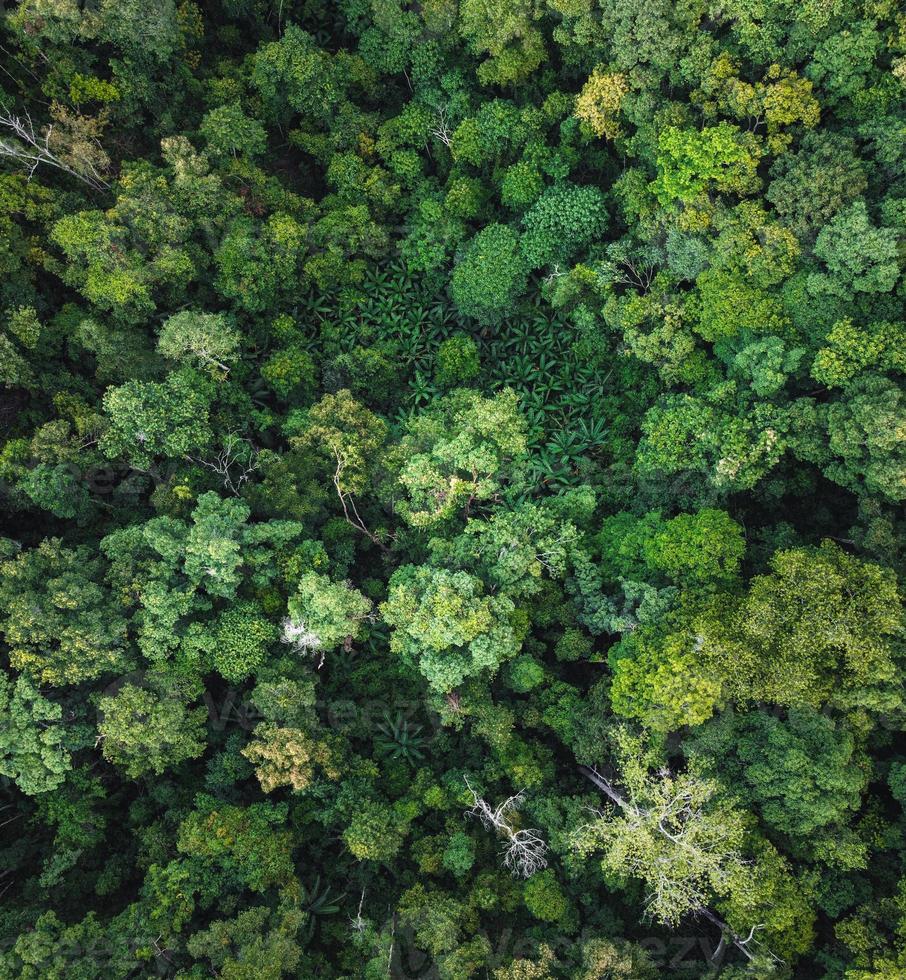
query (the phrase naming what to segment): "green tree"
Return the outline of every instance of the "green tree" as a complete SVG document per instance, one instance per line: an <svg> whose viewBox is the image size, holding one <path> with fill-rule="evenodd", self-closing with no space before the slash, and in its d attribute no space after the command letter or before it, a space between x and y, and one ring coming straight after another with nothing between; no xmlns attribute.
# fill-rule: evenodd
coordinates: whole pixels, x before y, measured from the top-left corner
<svg viewBox="0 0 906 980"><path fill-rule="evenodd" d="M8 644L10 664L39 683L55 686L79 683L128 668L130 660L127 638L127 623L117 599L103 584L104 564L90 548L69 549L59 539L51 538L0 565L0 627Z"/></svg>
<svg viewBox="0 0 906 980"><path fill-rule="evenodd" d="M227 159L231 157L241 156L251 159L263 153L266 148L267 134L260 121L247 115L237 102L217 107L207 112L202 120L199 131L205 140L208 153L212 158Z"/></svg>
<svg viewBox="0 0 906 980"><path fill-rule="evenodd" d="M166 357L175 361L185 360L197 367L211 371L227 373L238 355L240 344L240 334L224 315L184 311L168 318L162 326L158 340L158 350Z"/></svg>
<svg viewBox="0 0 906 980"><path fill-rule="evenodd" d="M515 607L511 600L502 596L488 595L481 581L465 572L453 572L421 566L406 565L391 576L388 600L380 606L382 618L392 627L391 650L426 677L432 689L444 693L452 691L467 678L488 671L495 673L500 664L518 653L521 643L513 622Z"/></svg>
<svg viewBox="0 0 906 980"><path fill-rule="evenodd" d="M349 825L343 833L343 839L350 852L358 859L385 862L391 861L398 853L409 830L409 824L402 814L389 804L369 799L359 801Z"/></svg>
<svg viewBox="0 0 906 980"><path fill-rule="evenodd" d="M489 58L480 65L477 72L480 80L485 84L505 85L520 82L538 68L546 59L546 52L542 33L534 23L542 13L541 5L534 0L519 0L515 3L507 3L494 0L490 3L479 0L462 0L459 13L459 29L471 49L478 54L488 54Z"/></svg>
<svg viewBox="0 0 906 980"><path fill-rule="evenodd" d="M0 678L0 774L14 780L24 794L33 795L56 789L65 782L66 774L72 767L70 756L64 744L63 727L59 723L62 716L62 707L44 698L25 675L20 676L14 681L3 673Z"/></svg>
<svg viewBox="0 0 906 980"><path fill-rule="evenodd" d="M320 664L324 662L325 654L355 640L360 634L362 622L370 616L372 602L347 582L333 583L328 576L309 572L300 579L295 595L290 597L288 605L289 616L284 620L282 636L284 642L303 652L320 657Z"/></svg>
<svg viewBox="0 0 906 980"><path fill-rule="evenodd" d="M189 453L208 448L213 438L209 422L209 413L213 396L210 380L188 367L172 372L163 383L134 381L107 390L102 403L109 423L101 438L101 449L110 458L123 457L139 469L147 469L159 457L179 458Z"/></svg>
<svg viewBox="0 0 906 980"><path fill-rule="evenodd" d="M546 190L523 216L524 233L520 245L521 251L532 268L563 264L600 237L606 227L607 217L603 194L595 187L563 183Z"/></svg>
<svg viewBox="0 0 906 980"><path fill-rule="evenodd" d="M260 606L253 601L237 602L225 610L214 624L211 648L211 655L214 666L225 679L233 683L238 683L260 668L265 660L267 649L277 638L277 628L263 614Z"/></svg>
<svg viewBox="0 0 906 980"><path fill-rule="evenodd" d="M824 411L831 459L824 461L824 472L838 483L855 491L881 495L893 501L902 500L906 495L906 457L900 436L905 426L902 387L883 377L869 375L853 382L846 390L846 397L832 402Z"/></svg>
<svg viewBox="0 0 906 980"><path fill-rule="evenodd" d="M637 877L645 886L647 916L675 927L686 914L704 914L751 961L776 962L777 957L809 947L813 915L785 864L776 851L748 832L744 813L727 800L716 781L690 767L678 774L661 764L659 753L640 737L621 727L611 733L619 783L603 777L595 770L585 768L584 773L608 799L607 809L595 812L593 820L572 832L570 842L582 857L600 851L602 872L615 878ZM727 910L725 923L709 908L712 903Z"/></svg>
<svg viewBox="0 0 906 980"><path fill-rule="evenodd" d="M207 960L219 976L237 978L254 976L276 980L295 971L302 956L302 949L296 938L306 922L306 913L285 903L277 910L255 906L239 912L234 918L214 920L208 927L193 934L186 944L187 951L197 960Z"/></svg>
<svg viewBox="0 0 906 980"><path fill-rule="evenodd" d="M808 287L811 292L847 296L851 291L869 293L886 293L893 289L899 277L897 234L892 228L874 226L869 217L865 201L861 197L842 210L818 233L814 252L827 268L827 273L814 273L809 276Z"/></svg>
<svg viewBox="0 0 906 980"><path fill-rule="evenodd" d="M398 481L407 497L398 504L398 511L416 528L432 528L491 503L508 487L517 487L524 482L527 444L525 422L519 411L515 393L507 388L490 398L468 389L454 390L421 413L412 417L394 455L394 463L398 470Z"/></svg>
<svg viewBox="0 0 906 980"><path fill-rule="evenodd" d="M135 778L153 773L158 775L188 759L198 758L206 749L205 734L207 711L203 708L187 708L192 696L170 680L161 678L161 683L140 687L128 681L114 694L101 697L98 702L100 717L98 725L103 755L110 762L122 767L129 777Z"/></svg>
<svg viewBox="0 0 906 980"><path fill-rule="evenodd" d="M215 284L222 297L233 301L245 312L255 314L271 310L297 286L303 262L308 252L308 229L292 215L284 212L276 212L259 224L247 218L240 218L235 221L214 255L218 273Z"/></svg>
<svg viewBox="0 0 906 980"><path fill-rule="evenodd" d="M476 378L480 371L478 350L474 340L465 333L457 333L441 343L438 349L436 360L435 376L439 384L446 386L464 385Z"/></svg>
<svg viewBox="0 0 906 980"><path fill-rule="evenodd" d="M526 289L528 267L522 252L518 235L510 227L498 223L485 227L469 242L454 269L450 284L451 296L460 312L485 324L497 323L514 312L514 306Z"/></svg>
<svg viewBox="0 0 906 980"><path fill-rule="evenodd" d="M718 619L710 617L698 625L704 630L701 651L727 681L729 693L745 699L770 701L782 705L819 707L828 703L845 710L863 707L882 711L900 702L897 690L896 643L902 629L896 580L890 571L850 555L829 541L816 548L797 548L776 552L771 562L771 573L754 577L744 598L730 615L724 610Z"/></svg>
<svg viewBox="0 0 906 980"><path fill-rule="evenodd" d="M388 434L387 424L353 397L349 390L342 389L335 394L326 394L318 403L311 407L294 427L291 444L303 448L312 448L318 455L326 473L334 475L337 491L343 494L360 494L366 489Z"/></svg>
<svg viewBox="0 0 906 980"><path fill-rule="evenodd" d="M864 192L867 182L864 164L857 154L854 140L835 133L811 132L805 135L797 151L778 155L771 168L771 181L764 195L784 221L800 238L813 238L840 209Z"/></svg>
<svg viewBox="0 0 906 980"><path fill-rule="evenodd" d="M286 118L288 107L309 120L328 124L344 98L348 77L332 57L318 45L312 35L290 23L279 40L262 46L253 57L252 80L270 114L279 119Z"/></svg>
<svg viewBox="0 0 906 980"><path fill-rule="evenodd" d="M573 845L583 857L601 850L601 865L606 874L639 878L645 883L647 911L657 921L676 926L684 916L708 906L716 897L726 893L734 877L744 866L745 825L742 814L721 801L718 784L692 770L675 775L665 768L651 775L643 743L623 728L615 733L621 788L601 778L594 781L604 790L610 806L574 834Z"/></svg>
<svg viewBox="0 0 906 980"><path fill-rule="evenodd" d="M746 713L726 712L704 725L684 744L684 752L703 762L730 785L744 787L743 793L755 803L765 823L784 833L804 838L829 825L842 821L859 806L869 775L852 733L843 725L811 708L791 709L783 719L759 710Z"/></svg>
<svg viewBox="0 0 906 980"><path fill-rule="evenodd" d="M237 884L258 893L289 884L294 876L292 857L293 841L291 833L279 828L286 816L286 806L258 803L245 807L219 801L210 796L200 795L195 800L195 809L184 818L179 826L176 842L177 850L188 857L208 861L213 868L220 870Z"/></svg>
<svg viewBox="0 0 906 980"><path fill-rule="evenodd" d="M732 124L721 122L717 126L704 128L700 131L668 127L659 135L657 160L658 176L651 188L662 204L667 205L676 200L686 204L694 203L704 192L712 190L740 194L752 193L758 189L759 183L757 172L760 155L760 149L756 140Z"/></svg>

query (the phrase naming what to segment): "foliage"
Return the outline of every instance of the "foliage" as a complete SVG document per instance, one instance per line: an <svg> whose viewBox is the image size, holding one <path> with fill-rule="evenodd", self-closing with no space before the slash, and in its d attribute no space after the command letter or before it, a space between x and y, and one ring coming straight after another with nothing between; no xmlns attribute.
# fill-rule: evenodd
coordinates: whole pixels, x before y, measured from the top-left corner
<svg viewBox="0 0 906 980"><path fill-rule="evenodd" d="M0 978L382 978L413 973L443 980L646 980L655 976L855 979L905 975L906 943L903 578L906 160L906 21L893 1L429 0L221 0L20 0L3 14L0 122L0 826Z"/></svg>
<svg viewBox="0 0 906 980"><path fill-rule="evenodd" d="M104 758L121 767L133 778L152 772L159 775L166 769L189 759L197 758L205 749L204 732L207 716L205 708L188 708L185 694L169 685L156 689L127 682L115 694L102 696L98 701L98 709L101 716L98 726Z"/></svg>
<svg viewBox="0 0 906 980"><path fill-rule="evenodd" d="M785 720L758 710L748 714L725 713L702 727L689 744L691 755L707 759L723 773L735 775L735 785L746 785L767 824L785 833L805 838L819 829L845 818L847 811L857 809L866 780L866 774L860 766L852 733L812 708L790 709Z"/></svg>
<svg viewBox="0 0 906 980"><path fill-rule="evenodd" d="M63 744L63 728L57 724L62 716L62 707L42 697L26 676L20 676L14 684L6 677L0 678L0 710L3 720L0 736L0 774L14 780L24 794L33 795L55 789L63 783L71 766L70 758Z"/></svg>
<svg viewBox="0 0 906 980"><path fill-rule="evenodd" d="M623 100L628 91L627 81L624 74L617 72L607 72L598 66L588 78L576 100L575 116L588 126L595 136L613 140L621 135L620 123L617 117Z"/></svg>
<svg viewBox="0 0 906 980"><path fill-rule="evenodd" d="M528 269L517 234L505 224L491 224L480 231L468 244L451 277L451 295L460 313L488 324L498 322L511 313L515 304L525 289Z"/></svg>
<svg viewBox="0 0 906 980"><path fill-rule="evenodd" d="M512 601L502 596L487 595L480 580L466 573L409 565L397 570L391 579L388 600L380 608L384 621L394 628L391 638L391 649L407 663L418 668L434 690L444 693L452 691L467 678L487 670L494 672L502 662L517 654L520 644L512 622L515 607Z"/></svg>

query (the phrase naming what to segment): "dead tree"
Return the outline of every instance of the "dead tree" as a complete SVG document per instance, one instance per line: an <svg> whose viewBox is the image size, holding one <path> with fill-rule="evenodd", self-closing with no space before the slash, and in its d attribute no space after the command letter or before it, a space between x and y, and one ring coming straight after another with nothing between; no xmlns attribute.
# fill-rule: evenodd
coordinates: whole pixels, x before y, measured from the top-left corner
<svg viewBox="0 0 906 980"><path fill-rule="evenodd" d="M225 488L238 497L241 489L258 467L258 452L250 441L230 432L225 438L220 452L211 458L186 456L187 459L212 471L220 477Z"/></svg>
<svg viewBox="0 0 906 980"><path fill-rule="evenodd" d="M281 641L295 648L298 652L319 658L318 669L322 667L325 661L325 652L320 635L309 629L304 621L294 621L289 617L285 617L281 624Z"/></svg>
<svg viewBox="0 0 906 980"><path fill-rule="evenodd" d="M518 811L524 799L524 791L512 796L494 808L478 795L466 778L466 784L473 798L473 804L468 813L479 818L484 827L497 833L503 840L502 852L504 859L504 865L517 877L527 878L547 866L546 853L549 847L540 836L538 831L533 829L515 829L509 816Z"/></svg>

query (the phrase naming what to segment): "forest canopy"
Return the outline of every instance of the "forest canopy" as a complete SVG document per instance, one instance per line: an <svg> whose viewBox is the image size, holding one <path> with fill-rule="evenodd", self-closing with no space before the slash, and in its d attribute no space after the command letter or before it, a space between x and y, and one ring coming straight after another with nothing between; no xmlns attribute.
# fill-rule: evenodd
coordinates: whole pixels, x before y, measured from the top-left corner
<svg viewBox="0 0 906 980"><path fill-rule="evenodd" d="M896 0L154 0L17 0L0 17L0 979L395 980L899 979L906 976L906 656L902 599L906 480L906 14Z"/></svg>

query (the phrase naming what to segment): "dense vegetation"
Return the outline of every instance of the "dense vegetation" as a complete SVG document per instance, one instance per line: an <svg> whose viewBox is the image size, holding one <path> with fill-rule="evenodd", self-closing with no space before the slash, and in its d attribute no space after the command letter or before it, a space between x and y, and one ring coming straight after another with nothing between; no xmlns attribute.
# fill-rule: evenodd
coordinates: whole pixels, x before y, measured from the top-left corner
<svg viewBox="0 0 906 980"><path fill-rule="evenodd" d="M894 0L20 0L0 17L0 979L77 980L142 977L645 980L660 977L891 979L906 977L906 662L900 593L906 488L906 251L906 15Z"/></svg>

